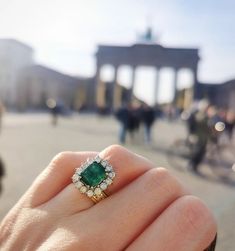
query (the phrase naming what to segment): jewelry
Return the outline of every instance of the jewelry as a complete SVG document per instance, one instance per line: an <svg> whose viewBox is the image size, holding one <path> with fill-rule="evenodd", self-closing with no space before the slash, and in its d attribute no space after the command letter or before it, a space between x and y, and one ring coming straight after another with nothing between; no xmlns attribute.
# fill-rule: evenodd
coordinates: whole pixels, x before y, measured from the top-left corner
<svg viewBox="0 0 235 251"><path fill-rule="evenodd" d="M83 194L85 194L95 203L97 203L103 199L107 197L107 195L104 191L108 188L108 186L112 184L115 177L115 173L112 166L109 164L107 160L104 160L97 156L93 159L89 159L79 167L77 168L76 169L74 174L72 177L72 181L77 189Z"/></svg>

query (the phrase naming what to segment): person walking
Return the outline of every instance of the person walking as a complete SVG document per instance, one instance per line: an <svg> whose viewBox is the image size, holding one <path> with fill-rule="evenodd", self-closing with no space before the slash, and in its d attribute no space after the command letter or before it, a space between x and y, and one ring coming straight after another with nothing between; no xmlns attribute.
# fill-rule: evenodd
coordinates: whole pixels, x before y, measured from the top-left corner
<svg viewBox="0 0 235 251"><path fill-rule="evenodd" d="M2 129L2 120L3 114L5 110L5 108L2 102L0 100L0 133Z"/></svg>
<svg viewBox="0 0 235 251"><path fill-rule="evenodd" d="M58 122L58 118L60 113L61 113L61 107L56 100L55 100L51 98L49 99L48 99L46 103L48 108L49 108L51 114L51 118L52 118L51 122L53 126L57 126Z"/></svg>
<svg viewBox="0 0 235 251"><path fill-rule="evenodd" d="M224 128L226 128L226 132L230 141L232 142L233 136L235 125L235 112L231 110L228 110L226 114L225 123L226 127Z"/></svg>
<svg viewBox="0 0 235 251"><path fill-rule="evenodd" d="M115 116L120 123L119 140L119 141L121 144L125 144L126 142L126 137L127 131L129 127L130 121L130 112L127 104L123 104L123 106L116 110L118 111L115 112Z"/></svg>
<svg viewBox="0 0 235 251"><path fill-rule="evenodd" d="M151 130L154 122L155 120L155 110L147 104L145 103L143 103L142 108L142 120L144 127L144 136L145 142L147 145L151 144L152 140Z"/></svg>
<svg viewBox="0 0 235 251"><path fill-rule="evenodd" d="M0 159L0 195L2 193L2 189L3 185L2 184L2 180L5 175L5 169L4 164L1 158Z"/></svg>
<svg viewBox="0 0 235 251"><path fill-rule="evenodd" d="M210 132L208 124L208 120L207 111L209 105L207 101L201 100L198 106L198 110L191 114L190 120L192 125L195 125L191 129L191 136L192 136L196 139L196 143L194 148L193 150L193 154L190 161L189 165L192 170L196 173L198 172L198 168L206 153L206 151L207 143L210 137Z"/></svg>

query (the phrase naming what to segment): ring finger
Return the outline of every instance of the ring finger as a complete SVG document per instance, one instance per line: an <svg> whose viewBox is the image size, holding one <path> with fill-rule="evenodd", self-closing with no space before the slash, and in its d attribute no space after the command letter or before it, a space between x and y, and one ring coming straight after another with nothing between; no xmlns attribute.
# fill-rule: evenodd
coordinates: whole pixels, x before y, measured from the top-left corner
<svg viewBox="0 0 235 251"><path fill-rule="evenodd" d="M106 148L98 155L103 159L107 160L112 166L116 174L113 184L107 188L105 192L107 195L111 195L134 180L145 172L153 167L153 165L151 162L140 156L130 152L126 149L117 145ZM45 205L48 209L52 210L57 211L57 208L60 208L60 213L68 215L87 209L94 205L90 198L83 194L75 188L74 184L69 184L60 192ZM68 175L72 176L71 171ZM93 158L94 154L90 156ZM67 179L67 177L64 178Z"/></svg>

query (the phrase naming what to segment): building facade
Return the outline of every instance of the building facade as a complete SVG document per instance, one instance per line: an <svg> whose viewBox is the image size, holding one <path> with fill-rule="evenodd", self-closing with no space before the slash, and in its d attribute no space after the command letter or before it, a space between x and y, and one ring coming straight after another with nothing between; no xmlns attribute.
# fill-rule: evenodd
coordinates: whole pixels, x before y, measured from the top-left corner
<svg viewBox="0 0 235 251"><path fill-rule="evenodd" d="M95 76L87 78L76 76L76 77L67 75L47 67L35 64L33 57L33 49L27 45L13 39L0 39L0 101L6 106L11 108L24 110L29 109L45 109L47 99L53 99L72 109L79 110L85 109L90 110L94 110L98 108L105 111L110 111L124 103L129 102L133 96L133 91L136 81L136 72L139 66L153 67L156 71L156 78L154 94L156 105L159 86L159 77L162 72L164 67L169 67L173 69L173 77L174 95L173 100L174 104L182 109L189 106L193 99L208 98L212 104L222 107L229 107L235 109L235 80L228 81L219 85L199 83L197 73L199 59L199 50L195 48L167 48L155 43L140 43L128 46L99 45L96 55L96 72ZM178 82L178 77L181 69L189 69L192 74L193 84L191 88L183 90L177 89ZM119 81L119 76L122 66L128 66L131 70L131 85L129 89L123 86ZM101 76L101 69L110 64L114 70L114 77L112 81L106 82L102 81Z"/></svg>
<svg viewBox="0 0 235 251"><path fill-rule="evenodd" d="M15 107L17 100L17 89L18 79L21 71L26 67L33 65L34 61L33 60L33 49L30 47L20 42L13 39L0 39L0 99L6 106L11 107Z"/></svg>
<svg viewBox="0 0 235 251"><path fill-rule="evenodd" d="M202 99L208 99L210 103L218 107L235 110L235 79L232 80L228 81L227 81L220 84L215 84L203 83L199 84L198 88L199 92L199 98Z"/></svg>
<svg viewBox="0 0 235 251"><path fill-rule="evenodd" d="M0 100L7 108L19 110L36 109L44 109L46 106L46 99L53 99L69 108L78 110L83 109L88 109L90 110L95 109L95 90L94 85L95 81L93 77L87 78L79 77L75 77L65 74L44 66L35 64L33 56L34 52L31 47L23 43L13 39L0 39Z"/></svg>
<svg viewBox="0 0 235 251"><path fill-rule="evenodd" d="M77 77L73 77L59 72L50 68L44 66L38 65L34 65L29 67L25 67L21 72L17 89L18 89L18 99L17 106L20 110L33 109L45 109L47 100L52 99L66 107L72 109L76 110L85 109L85 108L90 109L95 106L93 102L95 98L93 85L94 81L93 79Z"/></svg>

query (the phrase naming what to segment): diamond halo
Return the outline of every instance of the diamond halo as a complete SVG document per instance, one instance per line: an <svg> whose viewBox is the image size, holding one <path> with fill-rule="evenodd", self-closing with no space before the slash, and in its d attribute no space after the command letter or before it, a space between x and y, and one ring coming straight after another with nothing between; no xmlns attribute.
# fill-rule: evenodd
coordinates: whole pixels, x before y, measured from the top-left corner
<svg viewBox="0 0 235 251"><path fill-rule="evenodd" d="M112 165L109 164L107 160L102 159L98 156L94 157L96 158L91 159L87 159L87 161L80 166L81 167L76 168L74 175L72 177L72 181L77 189L82 193L85 194L90 198L91 198L99 199L99 197L103 196L105 190L112 184L115 177L115 173L113 169Z"/></svg>

